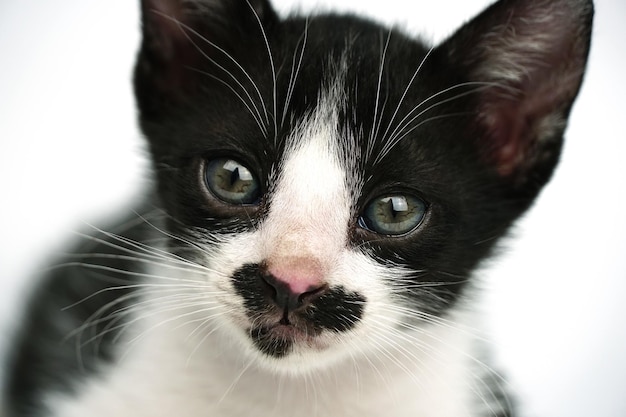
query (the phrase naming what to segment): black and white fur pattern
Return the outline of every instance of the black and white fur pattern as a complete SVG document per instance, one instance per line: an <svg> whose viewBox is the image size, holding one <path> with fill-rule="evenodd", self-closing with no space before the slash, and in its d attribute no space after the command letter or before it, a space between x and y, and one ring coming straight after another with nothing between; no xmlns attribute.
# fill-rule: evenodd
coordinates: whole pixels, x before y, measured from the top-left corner
<svg viewBox="0 0 626 417"><path fill-rule="evenodd" d="M569 112L581 84L589 45L593 5L585 0L501 0L434 49L395 30L351 16L325 15L279 19L266 0L143 0L143 40L134 80L141 121L154 163L156 189L130 218L84 236L71 258L56 268L34 296L13 355L7 394L11 416L293 416L514 416L503 378L485 362L472 308L475 268L492 253L496 242L532 203L556 165ZM410 195L426 203L419 225L397 235L375 232L362 221L367 206L378 197ZM259 181L260 197L252 203L238 204L219 199L206 183L207 166L220 157L239 162Z"/></svg>

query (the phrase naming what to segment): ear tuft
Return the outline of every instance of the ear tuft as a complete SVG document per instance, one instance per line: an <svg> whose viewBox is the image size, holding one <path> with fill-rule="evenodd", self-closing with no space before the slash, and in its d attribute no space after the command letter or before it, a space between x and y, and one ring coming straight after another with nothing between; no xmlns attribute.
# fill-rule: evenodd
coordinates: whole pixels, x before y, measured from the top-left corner
<svg viewBox="0 0 626 417"><path fill-rule="evenodd" d="M469 75L469 81L486 83L478 102L478 122L483 135L478 141L481 152L501 176L523 182L530 177L544 176L535 180L547 181L558 159L563 133L571 107L581 85L589 49L593 10L591 0L501 0L463 27L444 44L450 58Z"/></svg>

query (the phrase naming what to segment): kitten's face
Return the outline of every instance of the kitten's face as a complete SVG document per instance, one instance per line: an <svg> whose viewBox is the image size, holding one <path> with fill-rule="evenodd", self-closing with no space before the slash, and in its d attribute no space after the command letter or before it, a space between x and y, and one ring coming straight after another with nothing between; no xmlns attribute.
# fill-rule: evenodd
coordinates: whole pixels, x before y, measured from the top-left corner
<svg viewBox="0 0 626 417"><path fill-rule="evenodd" d="M144 1L144 44L137 68L136 83L143 127L150 141L164 210L172 217L173 249L206 268L200 277L216 328L230 332L262 363L293 371L326 364L337 358L398 343L406 329L425 326L451 311L467 286L470 274L514 220L528 207L556 165L566 118L579 86L587 52L590 9L576 2L561 1L540 8L522 0L494 7L441 46L431 51L418 42L354 18L320 17L279 21L266 1L197 1L191 6L172 0L164 2ZM556 6L567 11L555 17L540 52L530 43L531 29L544 29L545 17ZM569 52L564 64L561 49L565 43ZM518 32L497 26L504 21ZM558 76L566 81L551 89Z"/></svg>

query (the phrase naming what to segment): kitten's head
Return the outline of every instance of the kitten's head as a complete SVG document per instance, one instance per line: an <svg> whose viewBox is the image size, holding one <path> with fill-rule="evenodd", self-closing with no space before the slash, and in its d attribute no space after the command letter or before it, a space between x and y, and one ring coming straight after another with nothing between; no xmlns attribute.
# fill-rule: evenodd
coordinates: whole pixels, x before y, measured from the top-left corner
<svg viewBox="0 0 626 417"><path fill-rule="evenodd" d="M351 16L324 15L281 20L266 0L143 0L143 39L135 80L142 126L151 146L161 201L171 220L172 248L205 267L200 279L215 325L232 333L250 353L288 370L329 362L310 358L337 358L350 351L382 348L405 329L430 323L451 310L467 286L472 270L489 254L495 242L528 207L550 177L558 159L567 118L580 85L588 52L592 14L590 0L501 0L433 49L403 34Z"/></svg>

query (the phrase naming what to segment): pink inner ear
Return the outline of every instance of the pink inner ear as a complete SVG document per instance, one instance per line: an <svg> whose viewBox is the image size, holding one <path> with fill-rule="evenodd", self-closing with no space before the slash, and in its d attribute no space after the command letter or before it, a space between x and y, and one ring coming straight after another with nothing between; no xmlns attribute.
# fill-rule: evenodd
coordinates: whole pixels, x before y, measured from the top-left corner
<svg viewBox="0 0 626 417"><path fill-rule="evenodd" d="M489 158L501 176L509 176L520 170L528 168L541 156L542 146L551 139L559 140L564 127L568 109L578 90L582 73L569 74L557 79L546 61L546 68L536 69L528 75L524 87L519 90L517 98L499 88L484 94L482 100L481 121L486 129L489 143L485 148L488 150ZM557 74L563 74L562 68L557 68Z"/></svg>
<svg viewBox="0 0 626 417"><path fill-rule="evenodd" d="M520 160L526 152L522 141L523 131L524 117L519 114L519 106L515 106L513 102L507 106L494 107L483 114L483 122L486 126L489 143L487 147L487 157L490 163L494 163L498 172L501 176L508 176L513 173Z"/></svg>
<svg viewBox="0 0 626 417"><path fill-rule="evenodd" d="M501 176L524 175L546 156L557 151L561 138L570 107L579 89L586 62L593 9L589 3L575 0L528 1L511 0L495 4L451 38L452 52L469 72L471 81L483 82L490 86L481 93L478 104L479 122L485 133L478 144L485 158Z"/></svg>
<svg viewBox="0 0 626 417"><path fill-rule="evenodd" d="M557 29L551 44L546 44L543 50L531 50L500 51L509 54L508 58L517 56L515 63L517 73L517 77L490 80L499 85L484 93L481 99L481 117L491 142L486 148L493 150L490 158L496 165L497 170L501 176L510 176L517 170L526 168L534 162L541 152L542 146L546 140L559 139L565 124L567 113L579 89L585 64L586 50L578 38L572 38L572 34ZM506 68L496 68L494 72L500 71L507 75ZM499 63L496 56L491 63Z"/></svg>

